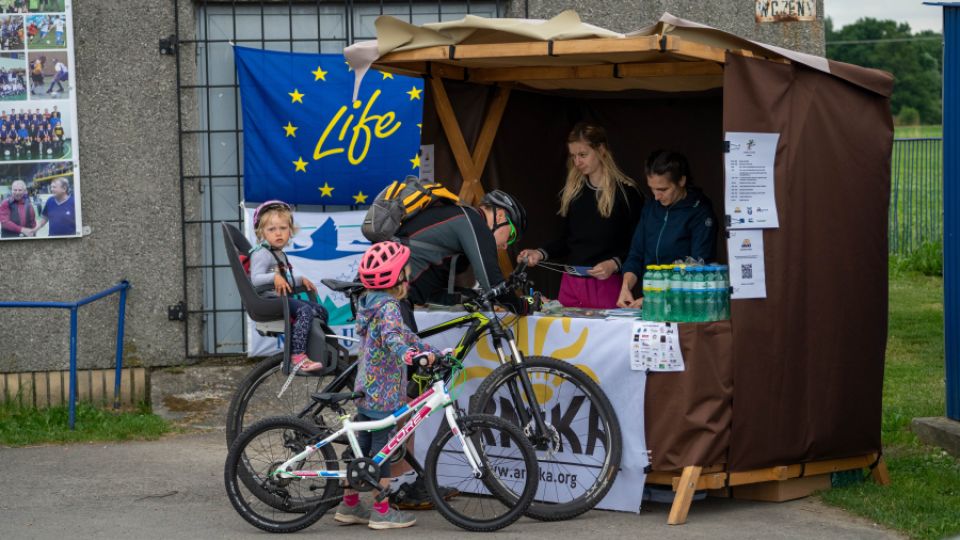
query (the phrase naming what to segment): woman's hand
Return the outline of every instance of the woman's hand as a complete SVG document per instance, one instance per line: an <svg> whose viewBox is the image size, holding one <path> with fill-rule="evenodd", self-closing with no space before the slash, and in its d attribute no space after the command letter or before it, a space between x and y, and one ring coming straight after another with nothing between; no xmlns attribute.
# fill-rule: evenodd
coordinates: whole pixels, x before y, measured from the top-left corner
<svg viewBox="0 0 960 540"><path fill-rule="evenodd" d="M543 254L541 251L534 249L526 249L521 251L517 259L518 262L526 262L529 267L533 267L543 260Z"/></svg>
<svg viewBox="0 0 960 540"><path fill-rule="evenodd" d="M318 291L315 285L308 278L304 277L302 277L302 284L306 291L314 292Z"/></svg>
<svg viewBox="0 0 960 540"><path fill-rule="evenodd" d="M291 292L291 289L285 278L279 274L275 274L274 281L274 288L279 295L285 295Z"/></svg>
<svg viewBox="0 0 960 540"><path fill-rule="evenodd" d="M616 304L618 307L625 308L631 307L635 300L630 289L628 288L623 288L620 293L619 297Z"/></svg>
<svg viewBox="0 0 960 540"><path fill-rule="evenodd" d="M612 260L608 259L597 264L587 272L589 275L597 279L604 280L610 277L617 269L616 263Z"/></svg>

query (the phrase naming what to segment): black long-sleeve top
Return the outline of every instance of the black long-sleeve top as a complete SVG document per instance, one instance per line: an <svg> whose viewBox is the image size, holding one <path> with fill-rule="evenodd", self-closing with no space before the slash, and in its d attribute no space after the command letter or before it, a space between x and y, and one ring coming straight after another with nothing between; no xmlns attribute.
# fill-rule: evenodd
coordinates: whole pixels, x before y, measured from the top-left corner
<svg viewBox="0 0 960 540"><path fill-rule="evenodd" d="M576 198L571 202L567 215L563 220L557 237L542 247L551 261L561 261L571 265L584 266L593 266L607 259L615 259L620 267L629 252L632 235L640 216L643 203L643 197L637 188L626 186L617 190L613 209L609 218L602 217L598 208L597 191L587 182Z"/></svg>

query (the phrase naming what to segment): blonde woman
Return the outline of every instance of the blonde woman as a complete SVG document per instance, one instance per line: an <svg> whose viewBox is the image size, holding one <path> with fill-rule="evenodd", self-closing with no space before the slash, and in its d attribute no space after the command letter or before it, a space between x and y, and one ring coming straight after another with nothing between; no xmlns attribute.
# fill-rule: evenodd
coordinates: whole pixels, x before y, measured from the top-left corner
<svg viewBox="0 0 960 540"><path fill-rule="evenodd" d="M564 307L603 308L615 308L622 286L621 266L629 250L632 233L640 216L643 200L636 183L618 168L609 147L605 130L598 125L582 122L574 126L567 139L569 153L566 182L560 194L559 215L563 217L563 223L556 238L540 248L523 250L518 257L533 267L545 260L561 262L571 267L579 267L583 271L568 272L563 275L558 299Z"/></svg>

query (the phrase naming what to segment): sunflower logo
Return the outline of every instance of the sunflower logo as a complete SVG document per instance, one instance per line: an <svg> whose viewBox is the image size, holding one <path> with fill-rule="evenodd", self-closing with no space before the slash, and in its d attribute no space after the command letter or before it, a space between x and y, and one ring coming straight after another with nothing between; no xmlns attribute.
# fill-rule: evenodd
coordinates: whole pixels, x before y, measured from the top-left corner
<svg viewBox="0 0 960 540"><path fill-rule="evenodd" d="M593 370L587 366L573 361L579 358L585 347L589 336L589 328L585 327L573 331L571 318L555 317L513 317L504 319L503 324L513 327L519 349L525 356L548 356L569 362L583 371L592 379L599 384L599 379ZM486 377L499 366L499 361L489 337L477 343L475 357L481 361L481 365L474 365L467 368L465 375L467 380ZM534 392L540 405L549 402L554 394L555 388L562 384L563 380L551 374L534 371L531 375Z"/></svg>

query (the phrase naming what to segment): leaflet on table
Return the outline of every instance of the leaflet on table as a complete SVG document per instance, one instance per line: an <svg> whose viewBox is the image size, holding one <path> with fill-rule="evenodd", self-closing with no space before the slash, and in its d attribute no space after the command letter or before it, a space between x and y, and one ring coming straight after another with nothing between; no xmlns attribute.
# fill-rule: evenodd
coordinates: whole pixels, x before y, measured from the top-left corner
<svg viewBox="0 0 960 540"><path fill-rule="evenodd" d="M730 295L730 299L766 298L763 235L763 230L730 230L728 240L729 274L732 291Z"/></svg>
<svg viewBox="0 0 960 540"><path fill-rule="evenodd" d="M728 229L744 229L775 228L779 227L778 216L774 194L774 165L779 133L728 132L724 138L730 149L724 154L725 178L725 205Z"/></svg>
<svg viewBox="0 0 960 540"><path fill-rule="evenodd" d="M679 342L679 328L677 324L668 322L644 321L638 321L634 323L632 336L630 361L632 370L639 371L650 371L667 372L684 371L684 364Z"/></svg>

